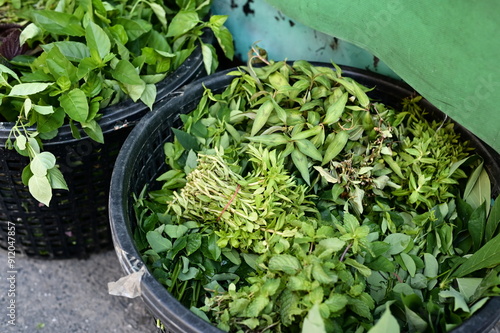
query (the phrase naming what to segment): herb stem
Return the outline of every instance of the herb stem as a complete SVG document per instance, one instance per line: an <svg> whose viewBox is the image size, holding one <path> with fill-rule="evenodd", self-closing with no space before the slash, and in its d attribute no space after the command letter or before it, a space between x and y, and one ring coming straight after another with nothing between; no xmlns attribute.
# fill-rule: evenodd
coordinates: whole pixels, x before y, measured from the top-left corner
<svg viewBox="0 0 500 333"><path fill-rule="evenodd" d="M341 262L343 262L344 259L346 254L353 244L353 242L352 242L350 243L349 243L344 251L341 256L339 260Z"/></svg>

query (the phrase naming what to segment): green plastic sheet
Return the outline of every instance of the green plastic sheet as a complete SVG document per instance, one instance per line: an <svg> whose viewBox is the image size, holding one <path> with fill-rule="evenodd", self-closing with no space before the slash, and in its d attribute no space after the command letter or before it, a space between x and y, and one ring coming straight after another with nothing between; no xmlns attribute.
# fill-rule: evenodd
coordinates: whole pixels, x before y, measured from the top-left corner
<svg viewBox="0 0 500 333"><path fill-rule="evenodd" d="M417 1L389 0L265 0L286 15L314 29L347 41L366 49L386 63L390 68L419 93L454 120L468 129L498 152L500 151L500 0L421 0Z"/></svg>

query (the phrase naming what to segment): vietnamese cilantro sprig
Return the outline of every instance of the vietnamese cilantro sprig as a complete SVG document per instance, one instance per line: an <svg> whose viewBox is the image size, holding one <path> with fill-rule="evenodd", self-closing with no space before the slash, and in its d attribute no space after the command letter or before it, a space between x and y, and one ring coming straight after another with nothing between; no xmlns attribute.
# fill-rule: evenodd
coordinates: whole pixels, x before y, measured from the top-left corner
<svg viewBox="0 0 500 333"><path fill-rule="evenodd" d="M249 65L230 73L235 79L219 94L206 89L196 109L182 116L183 129L173 129L176 138L163 146L169 170L158 178L162 185L161 190L142 192L137 198L135 209L137 221L134 239L153 275L182 303L200 316L223 330L233 332L329 332L448 331L475 313L489 298L500 294L500 200L491 201L491 184L480 157L474 155L449 122L429 120L419 105L420 97L411 97L394 106L385 105L368 98L369 89L342 74L340 67L314 66L307 62L269 62L258 55L266 64L260 67Z"/></svg>
<svg viewBox="0 0 500 333"><path fill-rule="evenodd" d="M52 153L44 151L42 141L54 138L62 125L68 123L75 138L81 138L81 130L93 140L103 143L104 137L98 122L106 107L128 98L152 108L157 93L155 84L161 81L182 64L196 47L201 47L206 73L212 73L218 65L215 47L202 39L206 29L210 29L227 57L232 58L233 54L232 36L223 25L227 17L216 15L208 16L210 1L192 0L188 1L130 0L103 1L99 0L59 1L38 1L36 5L24 4L18 15L25 18L22 27L15 29L17 45L27 49L25 53L13 54L12 47L0 48L10 51L3 54L0 66L0 82L2 101L0 108L0 115L6 120L14 123L7 146L30 158L30 164L24 169L22 179L35 199L49 206L53 189L68 189L64 179L58 168L56 158Z"/></svg>

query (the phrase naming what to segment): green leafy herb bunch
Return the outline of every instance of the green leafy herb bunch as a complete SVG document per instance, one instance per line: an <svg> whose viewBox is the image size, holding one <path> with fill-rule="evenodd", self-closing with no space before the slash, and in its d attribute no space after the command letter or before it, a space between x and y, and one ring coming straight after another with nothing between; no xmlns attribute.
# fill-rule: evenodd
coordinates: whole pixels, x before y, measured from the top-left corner
<svg viewBox="0 0 500 333"><path fill-rule="evenodd" d="M338 66L316 66L305 61L290 63L269 61L256 53L264 64L256 67L253 62L230 73L234 78L220 94L206 89L197 107L191 113L180 115L184 127L172 130L176 139L164 145L165 161L170 169L158 178L162 185L159 190L143 192L137 197L135 208L137 223L134 239L153 274L181 302L202 318L228 332L328 332L447 331L459 325L488 301L489 297L499 295L500 199L492 200L491 183L483 162L455 132L451 122L429 119L420 106L420 97L410 96L399 105L390 106L370 97L372 90L344 75Z"/></svg>
<svg viewBox="0 0 500 333"><path fill-rule="evenodd" d="M15 29L18 49L26 48L26 52L12 53L12 47L0 49L8 51L2 54L0 89L1 98L0 115L6 121L14 123L7 146L15 149L22 155L29 157L30 163L23 171L23 180L36 200L48 205L52 196L52 189L68 189L53 154L43 151L43 141L54 138L63 124L69 124L74 138L80 138L83 132L96 142L103 143L104 137L98 122L106 108L127 98L152 108L157 96L156 85L182 64L196 47L201 47L206 73L212 73L218 65L216 51L213 45L204 42L203 37L207 29L211 29L221 48L230 59L233 55L232 36L223 25L227 17L217 15L209 16L210 1L115 0L111 1L91 0L54 1L48 0L34 3L12 1L11 7L20 9L15 14L22 19L19 28Z"/></svg>

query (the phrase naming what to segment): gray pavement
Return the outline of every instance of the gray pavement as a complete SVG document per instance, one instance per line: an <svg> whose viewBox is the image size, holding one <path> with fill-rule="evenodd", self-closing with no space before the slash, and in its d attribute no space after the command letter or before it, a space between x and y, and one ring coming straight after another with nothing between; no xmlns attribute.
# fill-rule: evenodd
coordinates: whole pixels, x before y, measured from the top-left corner
<svg viewBox="0 0 500 333"><path fill-rule="evenodd" d="M37 260L17 255L15 259L15 273L11 274L7 262L7 252L0 250L0 332L5 333L15 332L40 333L78 333L82 332L101 333L115 332L126 333L156 332L156 326L153 317L149 315L144 305L140 299L131 299L108 295L107 282L116 281L123 275L114 250L91 255L89 259L83 260L74 259L66 260ZM15 299L15 326L9 325L8 313L13 310L8 308L12 299ZM9 296L10 285L13 275L15 276L15 291Z"/></svg>

